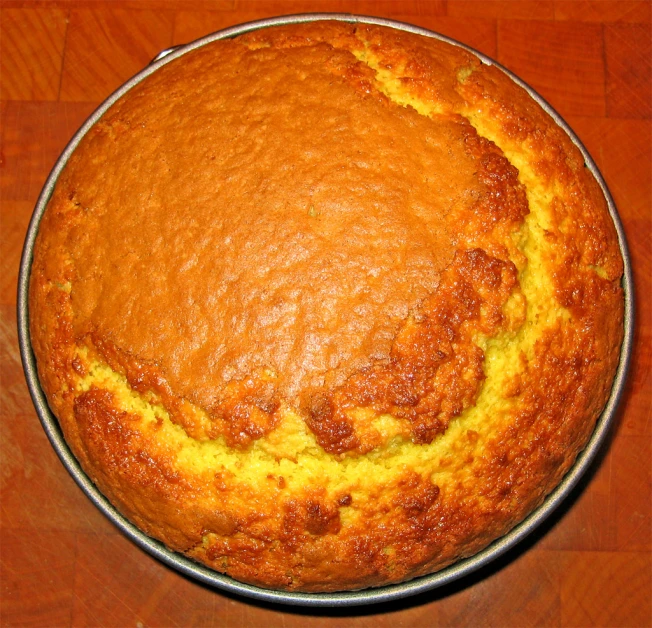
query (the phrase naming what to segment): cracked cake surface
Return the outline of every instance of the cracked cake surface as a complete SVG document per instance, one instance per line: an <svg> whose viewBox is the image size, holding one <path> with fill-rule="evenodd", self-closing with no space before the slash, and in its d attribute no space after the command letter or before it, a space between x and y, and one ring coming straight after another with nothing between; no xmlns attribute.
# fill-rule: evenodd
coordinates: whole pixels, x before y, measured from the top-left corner
<svg viewBox="0 0 652 628"><path fill-rule="evenodd" d="M532 98L501 71L459 47L435 39L378 26L328 21L263 29L202 46L162 66L123 95L83 137L60 176L39 227L30 284L30 331L41 383L69 444L88 475L127 518L169 547L244 582L280 590L333 591L384 585L431 573L480 550L528 515L560 481L586 442L610 392L622 338L622 259L605 200L576 146Z"/></svg>

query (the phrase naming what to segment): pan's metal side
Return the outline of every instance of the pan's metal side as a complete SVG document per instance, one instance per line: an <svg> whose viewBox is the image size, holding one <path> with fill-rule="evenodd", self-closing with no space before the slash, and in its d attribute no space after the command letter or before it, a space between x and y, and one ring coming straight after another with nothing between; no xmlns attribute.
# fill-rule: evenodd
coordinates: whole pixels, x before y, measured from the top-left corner
<svg viewBox="0 0 652 628"><path fill-rule="evenodd" d="M387 19L339 13L315 13L271 18L230 27L186 45L162 51L152 63L117 90L93 113L72 139L53 168L38 199L27 233L20 265L17 305L19 345L27 382L37 412L49 440L64 465L75 481L98 509L138 546L167 565L194 579L221 590L261 601L311 607L343 607L387 602L433 590L469 575L514 547L541 525L568 496L591 465L605 442L624 388L632 349L634 324L634 294L631 263L623 227L607 185L585 147L557 112L536 92L508 70L488 57L457 41L419 27ZM624 264L623 287L625 299L625 332L619 365L608 402L587 445L568 474L540 507L507 534L474 556L436 573L404 583L359 591L335 593L303 593L269 590L245 584L203 566L166 548L163 544L147 536L121 515L101 493L81 468L65 441L57 420L51 411L39 382L36 361L31 349L28 295L33 250L40 222L59 175L82 138L119 98L159 68L189 52L213 41L230 38L264 27L330 20L379 25L438 39L463 48L475 55L484 63L498 67L523 88L544 108L579 148L587 166L604 192L617 233Z"/></svg>

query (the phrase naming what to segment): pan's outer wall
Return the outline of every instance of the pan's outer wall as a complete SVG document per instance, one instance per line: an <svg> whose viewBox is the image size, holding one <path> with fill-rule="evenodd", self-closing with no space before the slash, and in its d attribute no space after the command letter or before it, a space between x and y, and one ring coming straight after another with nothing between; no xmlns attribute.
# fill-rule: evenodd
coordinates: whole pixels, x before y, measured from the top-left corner
<svg viewBox="0 0 652 628"><path fill-rule="evenodd" d="M169 551L161 544L146 536L121 516L101 494L81 469L65 443L56 419L51 412L39 383L29 337L29 316L27 300L32 253L39 223L60 172L81 139L113 103L126 92L160 67L193 49L215 40L236 36L252 30L276 25L327 19L376 24L434 37L453 43L449 39L419 28L382 19L330 14L312 14L269 19L230 28L173 51L156 61L117 91L93 114L68 145L55 166L40 196L28 231L21 262L18 299L18 319L20 348L29 389L41 422L55 450L74 479L91 500L116 526L141 547L167 564L204 583L226 591L265 601L307 606L349 606L382 602L405 597L436 588L469 574L490 562L517 544L540 525L568 495L591 464L605 440L614 417L616 407L623 390L632 345L633 327L633 289L630 262L623 230L612 199L596 166L580 142L556 112L535 93L510 73L504 70L513 80L526 89L566 132L582 153L588 166L604 192L617 230L625 267L623 282L625 298L625 335L621 352L621 360L609 401L586 448L579 456L573 468L542 506L521 524L504 537L480 553L438 573L402 584L355 592L319 594L291 593L265 590L240 583L203 567L186 558ZM479 53L472 51L485 63L498 65Z"/></svg>

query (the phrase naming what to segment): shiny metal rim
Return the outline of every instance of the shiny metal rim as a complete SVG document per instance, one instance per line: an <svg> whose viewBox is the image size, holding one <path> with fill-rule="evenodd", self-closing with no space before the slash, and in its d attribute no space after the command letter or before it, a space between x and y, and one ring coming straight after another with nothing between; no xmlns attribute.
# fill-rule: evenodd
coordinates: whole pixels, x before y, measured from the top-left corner
<svg viewBox="0 0 652 628"><path fill-rule="evenodd" d="M467 576L492 562L517 545L543 523L569 495L589 468L604 444L614 419L618 403L623 393L632 349L634 329L634 296L631 263L623 228L614 203L604 180L584 146L563 119L543 98L507 69L481 53L452 39L419 27L386 19L346 14L303 14L261 20L224 29L187 45L165 50L146 68L126 83L106 100L90 117L73 138L56 163L39 197L26 237L20 267L17 304L19 342L26 379L38 416L51 443L69 473L88 497L123 533L140 547L169 566L194 579L223 591L266 602L312 607L344 607L388 602L431 591ZM540 507L507 534L477 554L436 573L404 583L360 591L331 593L303 593L269 590L245 584L211 570L167 549L163 544L147 536L122 516L99 491L85 474L67 446L56 419L50 410L39 382L29 332L28 288L34 243L41 218L59 175L81 139L113 103L134 86L162 66L194 49L216 40L230 38L260 28L322 20L332 20L380 25L439 39L461 47L476 55L483 63L496 66L527 91L553 118L579 148L589 168L604 192L617 231L624 264L623 286L625 298L625 334L621 350L621 357L609 400L586 447L580 454L568 474Z"/></svg>

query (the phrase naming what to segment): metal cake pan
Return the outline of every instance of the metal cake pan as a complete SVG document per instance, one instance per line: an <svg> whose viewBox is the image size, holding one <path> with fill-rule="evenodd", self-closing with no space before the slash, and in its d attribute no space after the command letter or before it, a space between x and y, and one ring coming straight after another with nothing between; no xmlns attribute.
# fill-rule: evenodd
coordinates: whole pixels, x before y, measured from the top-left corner
<svg viewBox="0 0 652 628"><path fill-rule="evenodd" d="M55 451L74 480L98 509L138 546L167 565L192 578L216 589L260 601L310 607L343 607L388 602L433 590L458 580L482 568L516 546L535 530L564 502L594 461L605 442L615 418L617 406L623 392L633 343L634 321L634 300L631 264L623 228L611 195L596 165L578 138L557 112L531 88L511 72L486 56L459 42L420 27L385 19L347 14L302 14L261 20L224 29L189 44L163 51L153 62L112 94L90 117L72 139L56 163L40 195L27 232L21 261L18 288L18 331L21 355L27 383L40 421ZM531 95L567 134L580 150L587 166L601 187L617 232L624 265L622 284L625 302L624 335L619 364L609 399L584 450L579 454L573 467L540 507L508 533L477 554L436 573L403 583L359 591L330 593L306 593L269 590L242 583L199 564L166 548L163 544L147 536L122 516L100 492L80 467L65 441L57 420L49 408L38 378L29 332L28 290L34 243L41 219L59 175L82 138L118 98L162 66L194 49L216 40L230 38L247 32L272 26L322 20L331 20L379 25L439 39L467 50L479 58L483 63L496 66Z"/></svg>

